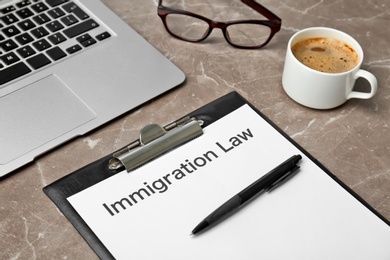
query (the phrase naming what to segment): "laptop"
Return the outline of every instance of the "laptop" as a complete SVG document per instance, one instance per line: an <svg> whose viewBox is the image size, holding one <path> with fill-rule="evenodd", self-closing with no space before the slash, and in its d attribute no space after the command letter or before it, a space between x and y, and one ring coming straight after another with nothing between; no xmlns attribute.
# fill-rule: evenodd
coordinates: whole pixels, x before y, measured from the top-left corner
<svg viewBox="0 0 390 260"><path fill-rule="evenodd" d="M38 156L74 137L82 135L157 96L181 84L185 79L184 73L162 55L99 0L0 0L0 177L5 175L32 161Z"/></svg>

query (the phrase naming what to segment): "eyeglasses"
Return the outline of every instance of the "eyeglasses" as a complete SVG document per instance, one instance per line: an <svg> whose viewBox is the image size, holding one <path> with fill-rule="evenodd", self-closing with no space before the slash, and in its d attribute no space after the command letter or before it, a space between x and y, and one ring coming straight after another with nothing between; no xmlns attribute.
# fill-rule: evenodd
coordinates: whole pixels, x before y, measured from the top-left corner
<svg viewBox="0 0 390 260"><path fill-rule="evenodd" d="M218 28L222 30L224 36L227 42L234 47L245 49L255 49L260 48L268 44L272 38L281 28L281 19L266 8L253 0L240 0L245 4L264 16L270 20L242 20L223 22L214 21L200 15L179 9L171 8L162 5L162 0L159 0L158 9L158 14L162 20L166 30L174 37L181 40L191 42L200 42L206 39L211 33L214 28Z"/></svg>

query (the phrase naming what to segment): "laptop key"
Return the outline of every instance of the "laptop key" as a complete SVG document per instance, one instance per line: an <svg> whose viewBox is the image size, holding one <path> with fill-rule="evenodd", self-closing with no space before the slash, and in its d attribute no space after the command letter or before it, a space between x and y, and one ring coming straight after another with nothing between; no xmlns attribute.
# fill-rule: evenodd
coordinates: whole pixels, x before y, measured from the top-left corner
<svg viewBox="0 0 390 260"><path fill-rule="evenodd" d="M61 22L62 22L67 26L69 26L78 22L78 19L74 16L71 14L66 16L62 18L61 17Z"/></svg>
<svg viewBox="0 0 390 260"><path fill-rule="evenodd" d="M54 7L67 2L70 0L46 0L46 3L52 7Z"/></svg>
<svg viewBox="0 0 390 260"><path fill-rule="evenodd" d="M30 31L37 39L38 37L38 39L43 37L49 34L49 32L43 27L39 27Z"/></svg>
<svg viewBox="0 0 390 260"><path fill-rule="evenodd" d="M47 53L49 57L56 61L67 56L65 52L63 51L58 47L55 47L51 49L46 52Z"/></svg>
<svg viewBox="0 0 390 260"><path fill-rule="evenodd" d="M9 6L7 7L6 7L2 9L1 10L0 12L4 14L11 12L17 9L13 6Z"/></svg>
<svg viewBox="0 0 390 260"><path fill-rule="evenodd" d="M90 17L89 16L89 15L83 11L80 7L73 3L68 3L70 4L66 4L62 7L64 8L66 12L71 13L72 13L78 17L79 19L84 20Z"/></svg>
<svg viewBox="0 0 390 260"><path fill-rule="evenodd" d="M45 26L52 32L56 32L64 28L64 26L58 21L53 21L49 23Z"/></svg>
<svg viewBox="0 0 390 260"><path fill-rule="evenodd" d="M107 32L104 32L96 36L96 40L97 38L100 42L101 41L110 37L111 37L111 34Z"/></svg>
<svg viewBox="0 0 390 260"><path fill-rule="evenodd" d="M18 22L18 26L24 30L25 31L29 30L35 27L36 25L29 19L27 19L23 21L19 23Z"/></svg>
<svg viewBox="0 0 390 260"><path fill-rule="evenodd" d="M66 37L64 36L59 32L57 33L56 33L48 37L48 38L50 41L51 42L54 44L58 44L62 42L66 41Z"/></svg>
<svg viewBox="0 0 390 260"><path fill-rule="evenodd" d="M37 13L39 13L45 11L49 9L44 3L38 3L31 6L31 8Z"/></svg>
<svg viewBox="0 0 390 260"><path fill-rule="evenodd" d="M16 4L19 8L21 8L29 5L32 3L28 0L23 0L25 1L22 1Z"/></svg>
<svg viewBox="0 0 390 260"><path fill-rule="evenodd" d="M63 32L67 37L72 38L83 33L98 27L100 25L93 20L94 19L90 19L73 26L63 31Z"/></svg>
<svg viewBox="0 0 390 260"><path fill-rule="evenodd" d="M38 69L46 65L51 63L51 61L43 54L39 54L31 58L27 59L27 61L34 69Z"/></svg>
<svg viewBox="0 0 390 260"><path fill-rule="evenodd" d="M8 39L8 40L1 42L0 41L0 46L3 50L7 52L14 49L18 47L18 46L12 39Z"/></svg>
<svg viewBox="0 0 390 260"><path fill-rule="evenodd" d="M34 15L34 14L29 8L26 8L19 10L15 13L19 14L17 15L23 19L27 18Z"/></svg>
<svg viewBox="0 0 390 260"><path fill-rule="evenodd" d="M20 43L18 44L24 45L28 43L33 41L33 37L27 33L23 33L23 34L16 36L15 39Z"/></svg>
<svg viewBox="0 0 390 260"><path fill-rule="evenodd" d="M17 51L19 54L20 55L24 58L26 58L35 54L36 53L33 49L33 48L27 45L28 46L23 47L18 49Z"/></svg>
<svg viewBox="0 0 390 260"><path fill-rule="evenodd" d="M12 26L6 28L2 30L5 35L9 37L12 37L20 33L20 30L16 27L14 25L10 25Z"/></svg>
<svg viewBox="0 0 390 260"><path fill-rule="evenodd" d="M5 64L10 65L20 60L16 54L12 52L11 52L9 53L8 53L0 57L0 58Z"/></svg>
<svg viewBox="0 0 390 260"><path fill-rule="evenodd" d="M9 25L18 21L20 20L15 16L15 15L11 13L11 14L6 15L0 18L6 25Z"/></svg>
<svg viewBox="0 0 390 260"><path fill-rule="evenodd" d="M31 70L27 65L22 62L15 64L2 70L0 70L0 85L2 85L13 80L22 76L30 72L31 72Z"/></svg>
<svg viewBox="0 0 390 260"><path fill-rule="evenodd" d="M84 41L88 40L92 38L89 34L84 34L80 36L75 39L80 43Z"/></svg>
<svg viewBox="0 0 390 260"><path fill-rule="evenodd" d="M56 19L65 15L65 11L64 13L59 7L56 8L49 11L48 12L49 15L54 19Z"/></svg>
<svg viewBox="0 0 390 260"><path fill-rule="evenodd" d="M66 51L70 54L72 54L76 52L81 50L83 48L79 45L78 44L74 45L66 49Z"/></svg>
<svg viewBox="0 0 390 260"><path fill-rule="evenodd" d="M81 43L84 47L88 47L96 43L97 41L95 39L91 38L92 39L89 39L85 41L81 42Z"/></svg>
<svg viewBox="0 0 390 260"><path fill-rule="evenodd" d="M42 51L47 49L51 47L51 45L47 40L43 39L37 41L32 44L38 51Z"/></svg>
<svg viewBox="0 0 390 260"><path fill-rule="evenodd" d="M33 16L33 20L39 24L43 24L50 21L51 19L44 13L38 15L34 17Z"/></svg>

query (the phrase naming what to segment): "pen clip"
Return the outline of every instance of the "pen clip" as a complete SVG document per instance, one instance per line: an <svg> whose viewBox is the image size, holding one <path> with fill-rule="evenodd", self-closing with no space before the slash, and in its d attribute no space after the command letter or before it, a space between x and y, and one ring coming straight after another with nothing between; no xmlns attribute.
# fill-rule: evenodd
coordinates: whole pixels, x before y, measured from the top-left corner
<svg viewBox="0 0 390 260"><path fill-rule="evenodd" d="M277 188L278 187L283 183L297 171L300 167L298 165L294 165L293 168L277 180L273 183L268 186L265 190L268 192L270 192Z"/></svg>

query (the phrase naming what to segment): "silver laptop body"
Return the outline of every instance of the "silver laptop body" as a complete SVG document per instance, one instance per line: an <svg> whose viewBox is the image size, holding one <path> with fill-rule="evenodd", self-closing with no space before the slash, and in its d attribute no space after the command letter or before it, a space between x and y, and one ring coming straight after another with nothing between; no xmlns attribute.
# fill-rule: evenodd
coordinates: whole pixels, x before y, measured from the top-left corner
<svg viewBox="0 0 390 260"><path fill-rule="evenodd" d="M91 130L159 95L183 82L185 78L184 74L101 2L97 0L67 0L17 1L0 1L0 45L0 83L0 177L30 162L37 156L76 136L82 135ZM27 38L19 35L27 32L33 40L28 44L12 48L12 44ZM16 65L26 70L22 76L13 73L8 67ZM63 23L74 22L70 27L83 23L91 28L87 31L81 26L70 29ZM60 22L53 22L51 18L56 12L62 14ZM22 24L20 18L26 13L30 14L29 21ZM36 50L43 46L45 59L36 57L41 51ZM46 7L52 8L50 4L59 10L47 12ZM51 21L38 23L46 15ZM85 17L80 18L80 9L84 10ZM28 56L28 61L22 57L26 52ZM12 50L10 55L6 50L9 46ZM20 34L12 35L16 30L20 30ZM68 40L61 42L61 35ZM20 21L12 24L15 17ZM27 50L35 52L32 56ZM58 34L56 39L52 34ZM31 48L24 47L31 44ZM32 25L36 26L28 29Z"/></svg>

